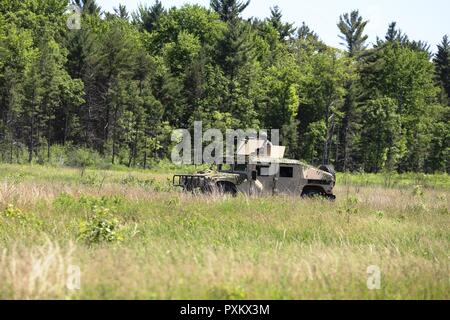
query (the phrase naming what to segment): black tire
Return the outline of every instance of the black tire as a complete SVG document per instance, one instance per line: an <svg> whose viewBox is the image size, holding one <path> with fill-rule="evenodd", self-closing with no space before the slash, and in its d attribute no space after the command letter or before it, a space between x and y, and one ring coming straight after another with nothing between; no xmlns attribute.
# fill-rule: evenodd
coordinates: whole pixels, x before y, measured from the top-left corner
<svg viewBox="0 0 450 320"><path fill-rule="evenodd" d="M324 193L322 191L315 189L305 189L302 194L302 198L309 199L313 198L322 197L324 196Z"/></svg>
<svg viewBox="0 0 450 320"><path fill-rule="evenodd" d="M217 190L219 194L224 195L230 195L234 197L237 195L237 190L235 186L233 184L229 183L218 183L217 186Z"/></svg>
<svg viewBox="0 0 450 320"><path fill-rule="evenodd" d="M328 200L332 202L333 202L336 200L336 196L332 194L328 194L321 190L313 188L308 188L304 190L301 196L302 198L306 199L310 199L319 198Z"/></svg>

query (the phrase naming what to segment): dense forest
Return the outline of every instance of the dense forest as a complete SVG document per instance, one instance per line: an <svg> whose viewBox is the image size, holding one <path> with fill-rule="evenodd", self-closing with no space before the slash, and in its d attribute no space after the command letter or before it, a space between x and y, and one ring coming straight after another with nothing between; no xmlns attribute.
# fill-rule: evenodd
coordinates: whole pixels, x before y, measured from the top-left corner
<svg viewBox="0 0 450 320"><path fill-rule="evenodd" d="M297 27L284 21L279 7L271 8L271 16L265 19L243 19L242 14L250 2L235 0L212 0L209 9L198 5L166 8L158 1L141 5L134 13L121 5L112 12L106 12L93 0L71 0L82 9L80 30L69 28L67 24L72 13L67 11L68 0L0 0L0 161L14 163L71 163L80 151L90 157L96 155L111 164L141 167L170 156L172 129L192 128L194 121L203 121L203 128L248 128L281 129L282 143L288 147L288 156L314 163L331 163L339 170L375 172L385 171L448 172L450 167L450 42L446 35L435 49L425 42L410 39L394 22L386 27L387 31L372 46L365 31L368 22L356 10L336 17L336 32L341 34L343 49L329 47L305 22Z"/></svg>

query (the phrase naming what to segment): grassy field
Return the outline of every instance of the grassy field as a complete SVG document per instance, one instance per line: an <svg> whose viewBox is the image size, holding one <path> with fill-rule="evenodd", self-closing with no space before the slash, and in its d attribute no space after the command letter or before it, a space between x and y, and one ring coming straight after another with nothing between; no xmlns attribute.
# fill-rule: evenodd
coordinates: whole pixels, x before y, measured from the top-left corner
<svg viewBox="0 0 450 320"><path fill-rule="evenodd" d="M304 200L292 197L252 198L241 196L236 198L199 197L183 194L171 188L169 171L87 171L82 174L78 169L31 166L0 165L0 299L264 299L450 299L449 261L450 245L450 180L448 175L340 175L336 192L338 199L335 203L318 200ZM379 266L381 273L381 289L368 290L368 266ZM81 285L79 290L69 290L67 284L78 269L74 265L80 267Z"/></svg>

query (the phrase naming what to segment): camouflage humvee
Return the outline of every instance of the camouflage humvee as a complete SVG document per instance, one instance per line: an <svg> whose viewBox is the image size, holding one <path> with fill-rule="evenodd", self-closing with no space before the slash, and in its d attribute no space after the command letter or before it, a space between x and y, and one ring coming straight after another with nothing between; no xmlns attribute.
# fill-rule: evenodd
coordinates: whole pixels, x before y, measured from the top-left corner
<svg viewBox="0 0 450 320"><path fill-rule="evenodd" d="M215 192L234 195L241 193L249 195L299 195L305 197L322 196L334 200L333 190L336 180L335 173L331 166L323 166L318 169L296 160L284 159L285 147L273 146L269 141L246 141L239 149L237 154L245 157L245 164L234 164L225 170L222 165L218 165L216 170L210 170L202 171L192 175L175 175L173 179L174 186L181 187L188 192L195 192L208 193Z"/></svg>

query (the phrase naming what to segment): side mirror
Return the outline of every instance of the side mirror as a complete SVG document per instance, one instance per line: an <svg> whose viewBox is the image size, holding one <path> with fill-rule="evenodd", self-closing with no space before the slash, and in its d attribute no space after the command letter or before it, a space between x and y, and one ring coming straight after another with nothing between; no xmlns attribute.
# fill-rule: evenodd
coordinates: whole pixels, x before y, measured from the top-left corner
<svg viewBox="0 0 450 320"><path fill-rule="evenodd" d="M255 181L257 180L257 171L252 171L252 180Z"/></svg>

